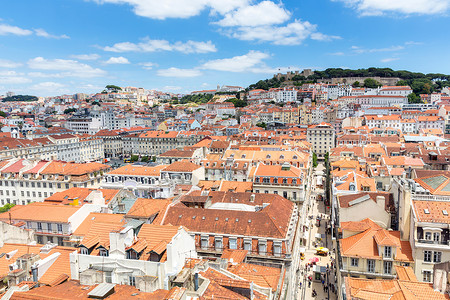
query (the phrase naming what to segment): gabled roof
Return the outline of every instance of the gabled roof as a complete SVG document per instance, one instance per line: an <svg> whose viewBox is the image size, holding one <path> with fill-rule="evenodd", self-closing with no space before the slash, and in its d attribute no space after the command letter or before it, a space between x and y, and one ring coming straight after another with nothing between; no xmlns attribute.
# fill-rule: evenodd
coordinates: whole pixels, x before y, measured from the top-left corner
<svg viewBox="0 0 450 300"><path fill-rule="evenodd" d="M34 221L46 222L63 223L68 223L71 216L77 212L81 208L72 206L64 205L57 205L39 202L34 202L27 205L17 205L15 206L7 212L0 214L0 220L9 221L10 217L13 220Z"/></svg>
<svg viewBox="0 0 450 300"><path fill-rule="evenodd" d="M130 209L126 215L127 217L142 218L149 218L165 210L172 201L165 199L152 199L138 198Z"/></svg>

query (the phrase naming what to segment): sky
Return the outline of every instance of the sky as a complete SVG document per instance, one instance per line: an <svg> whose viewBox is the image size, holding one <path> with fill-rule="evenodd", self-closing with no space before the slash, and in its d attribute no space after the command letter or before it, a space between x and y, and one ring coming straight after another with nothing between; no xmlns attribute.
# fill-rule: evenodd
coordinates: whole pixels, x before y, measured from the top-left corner
<svg viewBox="0 0 450 300"><path fill-rule="evenodd" d="M0 96L8 91L39 96L54 96L63 94L100 92L107 84L141 87L176 93L187 93L197 90L214 89L219 85L237 85L245 87L262 79L271 78L274 73L310 68L320 70L331 67L352 68L385 67L428 73L450 73L449 47L450 0L303 0L281 1L221 0L16 0L2 2L0 13Z"/></svg>

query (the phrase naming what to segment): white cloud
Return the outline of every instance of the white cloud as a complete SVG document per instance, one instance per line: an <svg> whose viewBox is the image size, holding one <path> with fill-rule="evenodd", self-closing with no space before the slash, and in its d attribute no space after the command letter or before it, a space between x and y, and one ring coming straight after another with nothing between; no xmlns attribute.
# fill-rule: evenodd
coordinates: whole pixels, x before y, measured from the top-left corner
<svg viewBox="0 0 450 300"><path fill-rule="evenodd" d="M212 60L205 63L200 67L203 69L214 70L218 71L239 72L243 72L266 73L269 69L262 61L270 57L270 55L266 53L261 52L253 50L244 55L237 56L230 58Z"/></svg>
<svg viewBox="0 0 450 300"><path fill-rule="evenodd" d="M64 34L62 35L54 35L50 34L43 29L34 29L35 32L37 36L43 37L45 38L62 39L69 39L70 37Z"/></svg>
<svg viewBox="0 0 450 300"><path fill-rule="evenodd" d="M0 83L5 84L21 84L33 82L28 78L22 76L25 74L19 73L18 73L15 71L10 70L8 71L0 71Z"/></svg>
<svg viewBox="0 0 450 300"><path fill-rule="evenodd" d="M20 27L8 25L6 24L0 24L0 35L7 35L11 34L13 35L24 36L31 35L33 32L30 30L20 28Z"/></svg>
<svg viewBox="0 0 450 300"><path fill-rule="evenodd" d="M103 50L113 52L145 52L168 51L177 51L185 53L201 53L216 52L217 50L215 46L211 41L203 42L192 41L190 40L184 43L179 41L172 44L166 40L153 40L147 37L141 42L137 43L127 42L117 43L112 46L108 46L103 48Z"/></svg>
<svg viewBox="0 0 450 300"><path fill-rule="evenodd" d="M249 0L171 0L166 0L162 1L158 0L92 0L101 4L105 3L122 4L127 4L133 7L133 11L137 15L150 18L163 20L167 18L188 18L199 15L204 10L209 8L213 12L222 14L247 4Z"/></svg>
<svg viewBox="0 0 450 300"><path fill-rule="evenodd" d="M363 16L380 15L387 13L414 14L428 15L435 14L442 14L447 12L450 7L450 0L375 0L333 0L343 2L348 6L355 9Z"/></svg>
<svg viewBox="0 0 450 300"><path fill-rule="evenodd" d="M201 70L195 69L183 69L172 67L171 68L165 69L161 69L157 71L157 75L159 76L168 77L181 77L185 78L190 77L194 77L201 76L202 74Z"/></svg>
<svg viewBox="0 0 450 300"><path fill-rule="evenodd" d="M270 42L277 45L296 45L300 44L309 37L318 40L330 40L340 38L335 36L328 36L317 32L317 26L306 21L295 20L295 21L284 26L270 26L248 27L239 27L233 32L228 32L229 36L242 40L251 41Z"/></svg>
<svg viewBox="0 0 450 300"><path fill-rule="evenodd" d="M71 57L76 59L83 60L96 60L100 58L100 55L96 54L81 54L79 55L71 55Z"/></svg>
<svg viewBox="0 0 450 300"><path fill-rule="evenodd" d="M400 59L398 58L387 58L379 60L384 63L395 61Z"/></svg>
<svg viewBox="0 0 450 300"><path fill-rule="evenodd" d="M107 64L130 64L129 60L126 58L121 56L119 57L110 57L110 59L104 62Z"/></svg>
<svg viewBox="0 0 450 300"><path fill-rule="evenodd" d="M23 64L15 62L7 60L1 59L0 60L0 68L15 68L20 66Z"/></svg>
<svg viewBox="0 0 450 300"><path fill-rule="evenodd" d="M154 67L159 65L155 64L157 63L147 62L143 62L138 64L141 65L143 69L150 70Z"/></svg>
<svg viewBox="0 0 450 300"><path fill-rule="evenodd" d="M280 24L290 19L290 13L286 10L279 4L269 1L264 1L254 5L241 7L234 11L225 14L224 18L216 23L221 26L247 26L252 27L268 25Z"/></svg>
<svg viewBox="0 0 450 300"><path fill-rule="evenodd" d="M353 46L351 47L352 51L358 54L367 53L386 52L394 52L402 50L406 47L398 45L397 46L393 46L382 48L368 48L370 49L360 47L358 46Z"/></svg>
<svg viewBox="0 0 450 300"><path fill-rule="evenodd" d="M338 56L343 56L346 54L343 52L335 52L333 53L329 53L329 55Z"/></svg>
<svg viewBox="0 0 450 300"><path fill-rule="evenodd" d="M42 57L38 57L29 60L28 63L29 68L33 69L44 70L61 71L65 71L65 73L61 73L61 76L68 77L78 77L85 78L98 77L106 75L106 71L96 68L94 68L86 64L84 64L74 60L54 59L46 59Z"/></svg>

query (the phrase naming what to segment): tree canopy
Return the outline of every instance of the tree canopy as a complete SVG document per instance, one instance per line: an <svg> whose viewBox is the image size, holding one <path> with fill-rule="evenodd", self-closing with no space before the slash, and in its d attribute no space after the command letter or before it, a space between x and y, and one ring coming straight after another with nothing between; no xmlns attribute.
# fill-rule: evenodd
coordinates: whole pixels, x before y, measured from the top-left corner
<svg viewBox="0 0 450 300"><path fill-rule="evenodd" d="M13 95L15 96L11 96L3 98L2 101L5 102L21 101L28 102L36 101L39 99L35 96L25 95Z"/></svg>
<svg viewBox="0 0 450 300"><path fill-rule="evenodd" d="M231 98L233 99L228 99L227 102L231 102L236 107L244 107L248 105L247 101L238 99L236 98Z"/></svg>
<svg viewBox="0 0 450 300"><path fill-rule="evenodd" d="M196 94L194 95L187 95L183 96L179 101L178 99L178 103L183 104L189 103L192 102L200 104L206 103L210 101L214 96L215 95L209 94Z"/></svg>

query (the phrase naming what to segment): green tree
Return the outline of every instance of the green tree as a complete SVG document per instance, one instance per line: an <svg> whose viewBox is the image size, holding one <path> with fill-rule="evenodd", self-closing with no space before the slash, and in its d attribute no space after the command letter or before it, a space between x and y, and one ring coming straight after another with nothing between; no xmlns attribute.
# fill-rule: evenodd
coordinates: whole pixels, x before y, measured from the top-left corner
<svg viewBox="0 0 450 300"><path fill-rule="evenodd" d="M68 114L74 112L76 112L76 109L74 108L69 108L64 110L64 114Z"/></svg>
<svg viewBox="0 0 450 300"><path fill-rule="evenodd" d="M9 211L13 206L14 208L15 204L6 203L8 204L3 205L5 206L0 207L0 213L3 213Z"/></svg>
<svg viewBox="0 0 450 300"><path fill-rule="evenodd" d="M356 88L360 87L360 82L359 81L355 81L352 85L355 89Z"/></svg>
<svg viewBox="0 0 450 300"><path fill-rule="evenodd" d="M131 162L135 162L138 161L139 157L138 155L131 155L131 159L130 157Z"/></svg>
<svg viewBox="0 0 450 300"><path fill-rule="evenodd" d="M108 92L112 92L117 93L117 92L122 90L121 87L120 87L116 85L107 85L105 88Z"/></svg>
<svg viewBox="0 0 450 300"><path fill-rule="evenodd" d="M7 115L5 112L1 111L0 112L0 116L2 117L6 117Z"/></svg>
<svg viewBox="0 0 450 300"><path fill-rule="evenodd" d="M244 107L248 105L247 101L234 98L230 99L229 99L226 101L233 103L234 106L237 107Z"/></svg>
<svg viewBox="0 0 450 300"><path fill-rule="evenodd" d="M314 151L313 154L313 168L316 168L318 165L318 160L317 155Z"/></svg>
<svg viewBox="0 0 450 300"><path fill-rule="evenodd" d="M371 78L368 78L364 80L364 87L369 88L378 88L376 87L381 86L381 84L377 81L376 80Z"/></svg>
<svg viewBox="0 0 450 300"><path fill-rule="evenodd" d="M256 126L259 127L264 128L262 129L267 129L267 124L264 122L259 122L261 123L257 123Z"/></svg>
<svg viewBox="0 0 450 300"><path fill-rule="evenodd" d="M149 157L148 156L144 156L141 158L141 162L148 162L149 161Z"/></svg>
<svg viewBox="0 0 450 300"><path fill-rule="evenodd" d="M411 103L422 103L421 98L414 93L412 93L408 95L408 102Z"/></svg>

